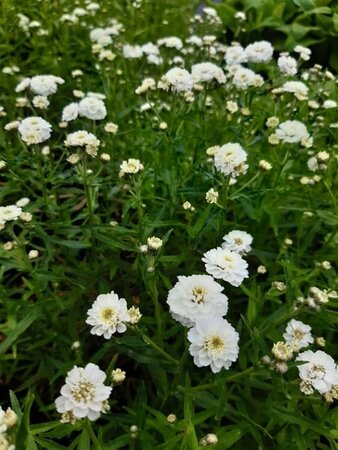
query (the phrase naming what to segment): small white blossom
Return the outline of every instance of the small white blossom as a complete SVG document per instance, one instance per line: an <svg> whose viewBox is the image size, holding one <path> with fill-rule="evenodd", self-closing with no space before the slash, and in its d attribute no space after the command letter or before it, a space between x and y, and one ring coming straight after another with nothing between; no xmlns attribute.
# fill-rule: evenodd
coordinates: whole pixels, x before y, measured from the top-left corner
<svg viewBox="0 0 338 450"><path fill-rule="evenodd" d="M71 412L74 417L80 419L86 417L92 421L97 419L101 413L107 411L107 399L109 398L112 388L104 385L104 381L106 377L105 373L95 364L89 363L84 368L75 366L68 373L64 384L61 389L59 397L55 400L56 408L59 413L67 413Z"/></svg>
<svg viewBox="0 0 338 450"><path fill-rule="evenodd" d="M126 325L130 320L127 307L127 301L123 298L119 298L117 294L113 290L111 293L99 295L91 307L87 312L87 316L86 323L93 326L91 330L91 334L102 336L106 339L110 339L114 333L122 333L126 331Z"/></svg>
<svg viewBox="0 0 338 450"><path fill-rule="evenodd" d="M249 233L242 231L238 230L234 230L223 236L223 241L222 248L234 251L240 254L244 254L251 251L251 246L253 238Z"/></svg>
<svg viewBox="0 0 338 450"><path fill-rule="evenodd" d="M225 175L230 175L234 176L234 177L246 172L248 166L245 163L247 156L246 151L242 148L240 144L236 143L229 143L222 146L217 147L214 159L215 168Z"/></svg>
<svg viewBox="0 0 338 450"><path fill-rule="evenodd" d="M191 326L201 317L206 317L212 315L226 316L228 308L228 299L226 295L222 293L223 287L218 283L209 275L193 275L188 277L184 276L179 276L178 281L169 292L167 300L173 318L181 323L185 326Z"/></svg>
<svg viewBox="0 0 338 450"><path fill-rule="evenodd" d="M286 330L283 336L287 344L296 350L306 347L314 342L314 339L311 333L311 327L298 320L291 319L287 325Z"/></svg>
<svg viewBox="0 0 338 450"><path fill-rule="evenodd" d="M29 145L41 143L49 139L50 138L52 129L51 124L46 121L40 117L27 117L21 121L18 127L19 132L22 140Z"/></svg>
<svg viewBox="0 0 338 450"><path fill-rule="evenodd" d="M238 334L228 321L219 316L209 316L198 319L196 323L188 332L188 339L190 343L189 352L193 356L195 365L198 367L210 366L213 373L218 373L222 368L229 369L233 362L237 361L239 350L238 344L239 338Z"/></svg>
<svg viewBox="0 0 338 450"><path fill-rule="evenodd" d="M336 364L332 357L319 349L315 352L308 350L307 351L300 353L296 359L296 361L306 362L306 364L302 364L298 366L300 378L307 383L308 383L321 394L329 392L333 385L338 385L338 373Z"/></svg>
<svg viewBox="0 0 338 450"><path fill-rule="evenodd" d="M236 252L218 247L210 250L203 255L202 261L205 263L206 271L216 279L222 279L237 287L241 284L244 278L248 278L247 262Z"/></svg>

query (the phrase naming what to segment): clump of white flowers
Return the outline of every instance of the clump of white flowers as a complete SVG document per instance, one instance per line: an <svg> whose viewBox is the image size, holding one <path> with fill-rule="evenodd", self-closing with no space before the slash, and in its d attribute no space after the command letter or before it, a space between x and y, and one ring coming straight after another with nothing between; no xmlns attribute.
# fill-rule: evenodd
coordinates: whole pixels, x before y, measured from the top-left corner
<svg viewBox="0 0 338 450"><path fill-rule="evenodd" d="M18 129L21 138L27 145L38 144L44 142L49 139L51 135L52 127L50 123L40 117L27 117L20 122Z"/></svg>
<svg viewBox="0 0 338 450"><path fill-rule="evenodd" d="M105 118L107 114L107 111L101 95L101 94L89 93L78 103L72 102L64 108L62 112L62 121L68 122L76 119L78 116L87 118L93 120L101 120Z"/></svg>
<svg viewBox="0 0 338 450"><path fill-rule="evenodd" d="M53 94L57 92L58 85L62 85L65 81L60 77L52 75L38 75L31 78L25 78L17 85L15 90L17 93L29 88L33 93L42 96L48 96Z"/></svg>
<svg viewBox="0 0 338 450"><path fill-rule="evenodd" d="M113 334L118 333L122 333L126 331L126 323L130 322L130 317L128 312L127 303L124 298L120 298L113 290L111 293L99 295L87 313L88 316L86 320L87 324L92 325L91 334L102 336L106 339L110 339Z"/></svg>
<svg viewBox="0 0 338 450"><path fill-rule="evenodd" d="M68 134L64 143L66 147L85 147L86 153L93 157L97 155L99 144L100 146L100 140L97 139L95 135L84 130L81 130Z"/></svg>
<svg viewBox="0 0 338 450"><path fill-rule="evenodd" d="M4 411L0 405L0 448L4 450L15 450L15 445L12 445L11 443L13 439L7 432L10 431L17 424L18 418L15 412L9 407Z"/></svg>
<svg viewBox="0 0 338 450"><path fill-rule="evenodd" d="M57 411L62 414L61 422L65 423L69 422L74 423L76 419L81 419L87 417L89 420L93 421L99 418L101 414L107 412L109 406L107 401L111 393L112 388L104 384L107 375L95 364L89 363L84 368L75 366L67 374L65 382L60 391L60 395L55 401Z"/></svg>

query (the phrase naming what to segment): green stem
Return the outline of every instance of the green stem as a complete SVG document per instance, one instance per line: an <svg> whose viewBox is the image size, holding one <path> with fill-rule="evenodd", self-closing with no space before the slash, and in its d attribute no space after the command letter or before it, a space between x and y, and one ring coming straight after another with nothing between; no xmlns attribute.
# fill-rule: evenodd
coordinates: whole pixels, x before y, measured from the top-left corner
<svg viewBox="0 0 338 450"><path fill-rule="evenodd" d="M45 206L48 211L49 208L48 195L46 185L46 183L43 171L42 161L42 157L40 149L37 145L34 150L35 156L36 156L37 166L38 171L40 179L42 192Z"/></svg>
<svg viewBox="0 0 338 450"><path fill-rule="evenodd" d="M179 361L174 358L166 352L160 347L150 338L143 333L140 329L136 327L135 329L137 330L145 342L149 345L166 359L172 363L176 365L179 365Z"/></svg>
<svg viewBox="0 0 338 450"><path fill-rule="evenodd" d="M82 176L85 193L86 198L90 225L93 225L94 223L93 201L90 184L88 177L87 170L87 157L88 156L84 155L82 169Z"/></svg>
<svg viewBox="0 0 338 450"><path fill-rule="evenodd" d="M86 419L85 421L85 425L90 438L94 445L93 450L101 450L101 446L93 430L90 422L89 419Z"/></svg>
<svg viewBox="0 0 338 450"><path fill-rule="evenodd" d="M230 199L236 199L237 194L243 190L249 185L262 174L258 171L251 179L240 188L236 191L230 196Z"/></svg>
<svg viewBox="0 0 338 450"><path fill-rule="evenodd" d="M193 387L191 389L192 392L202 391L214 388L215 387L222 383L226 383L232 381L234 381L246 376L254 371L255 367L251 367L239 373L236 373L224 379L218 379L218 380L211 383Z"/></svg>
<svg viewBox="0 0 338 450"><path fill-rule="evenodd" d="M151 276L149 280L149 281L148 285L152 300L154 305L156 322L157 324L157 328L158 342L163 343L162 334L162 313L160 304L158 298L158 292L156 284L155 277Z"/></svg>

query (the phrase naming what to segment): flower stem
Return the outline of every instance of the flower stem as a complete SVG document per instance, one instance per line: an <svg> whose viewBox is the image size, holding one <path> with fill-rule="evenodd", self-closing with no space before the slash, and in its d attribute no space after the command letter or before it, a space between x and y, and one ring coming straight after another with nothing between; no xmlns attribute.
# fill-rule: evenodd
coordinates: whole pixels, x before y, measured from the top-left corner
<svg viewBox="0 0 338 450"><path fill-rule="evenodd" d="M84 156L82 168L82 177L85 193L86 198L90 225L93 225L94 223L93 201L92 194L87 172L87 157L85 154Z"/></svg>
<svg viewBox="0 0 338 450"><path fill-rule="evenodd" d="M101 446L93 430L90 422L89 419L86 419L85 421L85 425L88 433L93 444L94 445L93 450L101 450Z"/></svg>
<svg viewBox="0 0 338 450"><path fill-rule="evenodd" d="M166 359L172 363L176 365L179 365L179 361L174 358L165 351L160 347L150 338L142 332L139 328L135 327L135 328L146 343L149 345Z"/></svg>
<svg viewBox="0 0 338 450"><path fill-rule="evenodd" d="M48 195L46 185L45 177L43 171L42 161L42 157L40 149L38 146L35 146L34 151L36 158L37 163L37 167L41 184L41 188L43 196L45 206L48 211L49 208Z"/></svg>

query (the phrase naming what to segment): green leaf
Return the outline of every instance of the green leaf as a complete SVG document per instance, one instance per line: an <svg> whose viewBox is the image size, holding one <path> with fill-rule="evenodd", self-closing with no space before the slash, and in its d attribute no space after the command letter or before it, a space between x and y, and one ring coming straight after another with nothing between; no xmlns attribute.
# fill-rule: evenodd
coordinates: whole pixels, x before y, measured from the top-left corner
<svg viewBox="0 0 338 450"><path fill-rule="evenodd" d="M9 392L11 402L11 406L13 410L16 414L18 417L20 421L22 419L23 413L20 406L19 402L14 392L12 391Z"/></svg>
<svg viewBox="0 0 338 450"><path fill-rule="evenodd" d="M36 437L35 440L41 447L42 448L49 450L67 450L68 448L61 445L52 441L45 439Z"/></svg>
<svg viewBox="0 0 338 450"><path fill-rule="evenodd" d="M315 5L313 0L292 0L295 5L300 7L301 8L305 11L307 11L312 9L316 6Z"/></svg>
<svg viewBox="0 0 338 450"><path fill-rule="evenodd" d="M80 436L80 438L78 444L78 450L91 450L90 447L90 437L88 431L85 429L84 428Z"/></svg>
<svg viewBox="0 0 338 450"><path fill-rule="evenodd" d="M24 333L33 323L39 316L40 312L39 308L34 307L34 309L28 313L28 314L23 320L18 323L14 329L10 331L6 338L0 345L0 354L6 352L12 344L16 342L20 335Z"/></svg>

